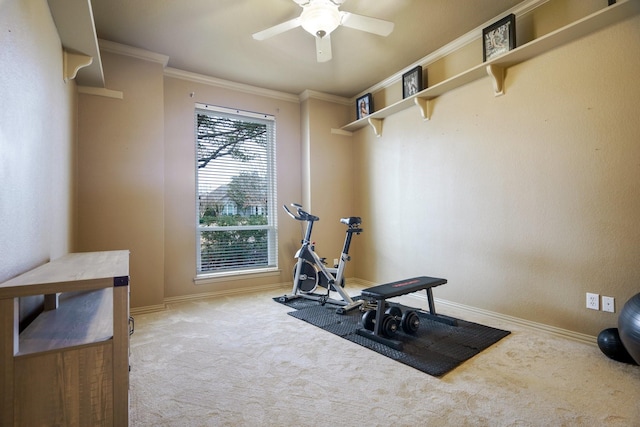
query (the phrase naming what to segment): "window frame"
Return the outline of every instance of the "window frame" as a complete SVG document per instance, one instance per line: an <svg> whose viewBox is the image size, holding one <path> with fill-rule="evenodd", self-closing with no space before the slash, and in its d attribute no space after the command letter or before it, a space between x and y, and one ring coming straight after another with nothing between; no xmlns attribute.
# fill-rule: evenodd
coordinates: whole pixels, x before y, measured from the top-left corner
<svg viewBox="0 0 640 427"><path fill-rule="evenodd" d="M235 276L275 274L279 273L278 260L277 199L276 160L276 116L206 104L196 103L194 111L194 146L195 189L196 225L195 229L196 271L194 282L198 284L212 283L221 280L227 280ZM227 117L237 120L245 120L249 122L267 124L269 133L267 137L266 158L267 192L267 203L266 212L267 224L263 225L218 226L204 225L200 224L200 197L198 157L198 117L201 113L216 117ZM267 265L252 267L246 265L214 271L202 271L202 256L201 233L209 231L236 231L267 230Z"/></svg>

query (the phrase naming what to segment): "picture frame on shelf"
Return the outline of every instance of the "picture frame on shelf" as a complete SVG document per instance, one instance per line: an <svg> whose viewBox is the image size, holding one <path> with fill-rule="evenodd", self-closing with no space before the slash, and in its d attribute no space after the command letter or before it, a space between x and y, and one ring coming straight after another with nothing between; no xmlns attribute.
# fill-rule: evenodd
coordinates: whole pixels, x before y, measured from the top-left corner
<svg viewBox="0 0 640 427"><path fill-rule="evenodd" d="M404 73L402 77L403 99L413 95L423 90L423 71L422 66L416 66L416 67Z"/></svg>
<svg viewBox="0 0 640 427"><path fill-rule="evenodd" d="M356 117L358 120L363 118L369 115L374 112L373 105L372 93L368 93L356 99Z"/></svg>
<svg viewBox="0 0 640 427"><path fill-rule="evenodd" d="M509 15L489 26L483 29L482 35L483 45L483 62L493 59L515 48L516 46L516 21L514 13Z"/></svg>

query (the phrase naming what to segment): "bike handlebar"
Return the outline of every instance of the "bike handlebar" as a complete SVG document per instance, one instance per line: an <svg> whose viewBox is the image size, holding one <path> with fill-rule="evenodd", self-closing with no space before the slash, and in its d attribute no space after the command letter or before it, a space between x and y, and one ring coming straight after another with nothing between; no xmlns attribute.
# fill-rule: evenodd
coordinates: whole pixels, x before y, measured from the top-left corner
<svg viewBox="0 0 640 427"><path fill-rule="evenodd" d="M298 217L292 213L286 205L282 205L288 215L297 220L302 221L318 221L320 218L309 213L303 210L301 205L293 203L292 202L292 206L297 208Z"/></svg>

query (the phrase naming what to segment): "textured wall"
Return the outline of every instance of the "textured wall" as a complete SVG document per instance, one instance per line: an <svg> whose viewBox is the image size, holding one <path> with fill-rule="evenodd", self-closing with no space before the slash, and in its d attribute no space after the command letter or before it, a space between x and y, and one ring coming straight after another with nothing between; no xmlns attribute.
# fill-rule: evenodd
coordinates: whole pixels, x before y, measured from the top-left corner
<svg viewBox="0 0 640 427"><path fill-rule="evenodd" d="M170 77L166 76L164 86L165 126L165 216L165 297L176 297L202 293L248 288L290 281L294 249L292 245L299 244L299 227L282 210L278 208L278 236L280 273L265 275L247 275L203 283L195 284L193 280L196 272L196 254L195 153L195 103L202 103L274 115L276 119L277 205L300 199L301 192L300 137L300 106L296 99L279 99L239 90L232 90L194 79Z"/></svg>
<svg viewBox="0 0 640 427"><path fill-rule="evenodd" d="M162 64L104 52L102 58L107 89L123 91L123 100L91 95L79 95L78 168L78 209L77 246L79 251L130 250L131 306L151 306L163 303L164 265L164 145L163 68Z"/></svg>
<svg viewBox="0 0 640 427"><path fill-rule="evenodd" d="M636 76L640 63L640 18L635 17L506 70L506 95L494 98L490 81L487 77L436 98L431 121L423 122L414 107L385 119L382 138L375 138L367 127L353 135L359 157L357 194L367 227L362 247L365 253L356 260L356 277L381 283L422 274L448 278L449 283L436 291L436 297L592 335L617 323L617 315L585 309L586 291L616 297L618 311L626 300L640 289L640 234L637 222L640 209L640 157L638 109L640 90Z"/></svg>
<svg viewBox="0 0 640 427"><path fill-rule="evenodd" d="M306 208L321 219L314 225L313 240L317 242L316 249L319 255L326 258L331 266L334 258L339 258L343 246L346 226L339 222L340 217L359 216L353 199L354 185L354 165L357 161L354 157L354 147L350 137L331 133L331 128L338 128L348 120L349 113L356 108L312 98L308 100L310 123L309 153L307 165L310 185L307 190L310 201ZM353 249L356 250L358 237L353 237ZM350 262L347 276L352 272Z"/></svg>
<svg viewBox="0 0 640 427"><path fill-rule="evenodd" d="M65 84L62 75L62 49L46 1L11 1L3 1L0 16L0 95L3 104L0 110L0 257L0 282L69 251L70 239L71 197L73 134L74 82Z"/></svg>
<svg viewBox="0 0 640 427"><path fill-rule="evenodd" d="M0 179L0 283L70 251L72 236L72 200L75 94L75 83L64 84L62 73L62 48L46 0L8 0L0 3ZM23 301L21 308L23 314L30 310L28 301Z"/></svg>

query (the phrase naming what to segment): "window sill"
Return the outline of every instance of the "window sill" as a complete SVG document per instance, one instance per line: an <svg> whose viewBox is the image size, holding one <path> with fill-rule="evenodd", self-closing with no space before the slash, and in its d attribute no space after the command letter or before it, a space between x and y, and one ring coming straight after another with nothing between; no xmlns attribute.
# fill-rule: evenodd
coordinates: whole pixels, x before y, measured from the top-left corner
<svg viewBox="0 0 640 427"><path fill-rule="evenodd" d="M230 272L203 274L194 277L194 283L197 285L203 285L215 283L258 278L276 276L280 275L281 270L277 268L262 268L264 269L246 270Z"/></svg>

